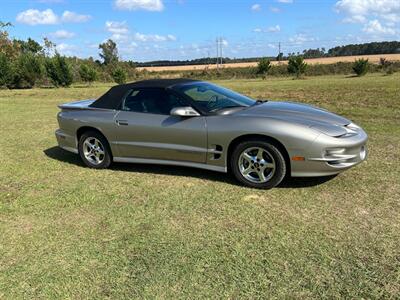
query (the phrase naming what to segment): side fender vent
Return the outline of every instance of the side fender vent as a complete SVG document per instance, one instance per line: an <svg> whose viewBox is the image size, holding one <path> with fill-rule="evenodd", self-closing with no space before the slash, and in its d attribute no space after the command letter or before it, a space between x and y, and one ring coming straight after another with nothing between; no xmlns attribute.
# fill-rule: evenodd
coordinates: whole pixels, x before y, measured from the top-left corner
<svg viewBox="0 0 400 300"><path fill-rule="evenodd" d="M220 159L223 151L223 147L220 145L212 145L212 149L210 149L210 153L212 154L211 159L215 160Z"/></svg>

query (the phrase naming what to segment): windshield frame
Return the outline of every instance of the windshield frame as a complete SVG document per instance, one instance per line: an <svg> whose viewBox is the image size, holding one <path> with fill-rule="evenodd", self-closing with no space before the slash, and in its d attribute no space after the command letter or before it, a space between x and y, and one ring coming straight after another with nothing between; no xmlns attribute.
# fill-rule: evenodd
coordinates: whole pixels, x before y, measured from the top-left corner
<svg viewBox="0 0 400 300"><path fill-rule="evenodd" d="M170 87L171 90L183 97L198 111L203 115L218 115L218 111L225 109L224 107L217 108L216 110L214 109L208 111L196 103L200 101L195 100L184 92L182 89L189 86L195 86L206 85L214 87L227 93L229 93L239 97L243 97L245 100L249 100L249 103L242 103L236 107L243 107L244 109L252 106L256 104L257 100L254 99L247 96L221 86L217 85L204 81L194 81L196 82L191 82L179 84ZM231 108L232 103L225 108ZM235 99L235 103L238 99Z"/></svg>

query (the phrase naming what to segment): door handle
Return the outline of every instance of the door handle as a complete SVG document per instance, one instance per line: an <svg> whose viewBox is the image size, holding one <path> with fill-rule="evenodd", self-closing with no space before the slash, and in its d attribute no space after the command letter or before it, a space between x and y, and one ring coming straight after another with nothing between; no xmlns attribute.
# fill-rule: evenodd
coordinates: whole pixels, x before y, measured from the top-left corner
<svg viewBox="0 0 400 300"><path fill-rule="evenodd" d="M126 125L128 125L128 121L126 120L116 120L116 123L121 126L122 125L128 126Z"/></svg>

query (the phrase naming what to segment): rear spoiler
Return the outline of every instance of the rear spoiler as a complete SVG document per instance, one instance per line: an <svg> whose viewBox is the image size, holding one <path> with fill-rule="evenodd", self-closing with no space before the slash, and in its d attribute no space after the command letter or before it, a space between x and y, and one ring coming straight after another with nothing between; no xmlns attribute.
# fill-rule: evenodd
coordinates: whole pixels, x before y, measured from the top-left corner
<svg viewBox="0 0 400 300"><path fill-rule="evenodd" d="M59 105L57 106L61 109L68 110L90 110L94 109L97 110L97 108L93 108L89 106L96 100L94 99L89 99L87 100L83 100L71 102Z"/></svg>

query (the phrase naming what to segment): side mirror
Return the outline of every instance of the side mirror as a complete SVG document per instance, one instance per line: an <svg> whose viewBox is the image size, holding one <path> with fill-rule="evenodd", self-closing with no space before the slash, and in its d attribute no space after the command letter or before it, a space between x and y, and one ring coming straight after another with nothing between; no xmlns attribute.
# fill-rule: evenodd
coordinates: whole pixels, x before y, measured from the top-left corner
<svg viewBox="0 0 400 300"><path fill-rule="evenodd" d="M191 107L189 106L185 107L178 107L174 108L170 111L170 115L184 117L189 117L200 116L200 114Z"/></svg>

